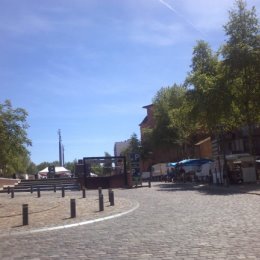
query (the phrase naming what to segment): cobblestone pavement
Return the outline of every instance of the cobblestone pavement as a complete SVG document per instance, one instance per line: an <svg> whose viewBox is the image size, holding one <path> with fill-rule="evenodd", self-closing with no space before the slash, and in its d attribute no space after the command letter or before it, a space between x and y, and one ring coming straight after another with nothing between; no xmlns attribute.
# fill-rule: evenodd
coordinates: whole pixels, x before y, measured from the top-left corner
<svg viewBox="0 0 260 260"><path fill-rule="evenodd" d="M134 211L120 217L96 223L71 228L21 235L9 235L0 237L0 259L127 259L224 259L260 259L260 196L246 193L241 193L233 187L229 188L216 188L186 184L153 183L151 188L146 187L128 190L115 190L115 198L121 199L126 202L131 202L130 209L137 201L140 206Z"/></svg>
<svg viewBox="0 0 260 260"><path fill-rule="evenodd" d="M51 228L59 226L67 226L76 223L86 221L90 221L94 219L103 218L108 216L122 213L134 207L134 202L123 198L117 198L116 202L116 206L111 206L108 197L108 191L103 190L104 200L104 211L99 211L98 191L86 191L86 198L82 198L82 192L78 191L65 191L65 197L61 197L61 191L55 192L41 192L41 195L38 199L37 192L32 193L16 192L14 198L11 198L11 194L4 193L0 194L0 237L11 235L22 234L45 228ZM23 226L22 223L22 204L28 204L29 212L29 225ZM70 218L70 200L75 198L76 206L76 218Z"/></svg>

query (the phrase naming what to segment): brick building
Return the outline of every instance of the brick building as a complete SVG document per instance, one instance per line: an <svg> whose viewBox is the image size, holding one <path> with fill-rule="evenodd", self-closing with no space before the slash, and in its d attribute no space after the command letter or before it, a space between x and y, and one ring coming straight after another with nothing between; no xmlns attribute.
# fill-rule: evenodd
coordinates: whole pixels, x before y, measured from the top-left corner
<svg viewBox="0 0 260 260"><path fill-rule="evenodd" d="M141 171L148 171L150 170L152 165L159 163L175 161L178 159L183 159L178 157L178 152L175 148L171 148L167 147L167 148L160 147L155 149L151 148L151 150L147 151L146 152L145 160L143 157L141 164ZM145 132L150 129L153 129L155 125L155 122L153 114L154 110L154 106L155 105L151 104L143 107L147 110L147 114L143 120L139 125L140 126L141 138L141 143L144 144L145 142Z"/></svg>
<svg viewBox="0 0 260 260"><path fill-rule="evenodd" d="M205 135L198 135L193 138L194 143L185 147L178 147L174 146L165 148L161 147L156 149L151 147L149 151L146 151L146 157L142 160L141 165L141 171L148 171L153 164L167 162L172 162L179 161L185 158L207 158L214 159L225 154L227 155L243 153L249 153L248 131L246 128L242 128L235 131L221 134L217 132L210 137L205 138ZM141 143L145 145L145 135L146 131L155 127L155 122L153 114L154 110L154 104L149 105L142 107L147 110L147 114L143 120L139 125L141 134ZM253 134L254 142L254 153L258 159L260 156L260 128L256 127L254 130L254 136ZM148 145L149 148L149 142Z"/></svg>

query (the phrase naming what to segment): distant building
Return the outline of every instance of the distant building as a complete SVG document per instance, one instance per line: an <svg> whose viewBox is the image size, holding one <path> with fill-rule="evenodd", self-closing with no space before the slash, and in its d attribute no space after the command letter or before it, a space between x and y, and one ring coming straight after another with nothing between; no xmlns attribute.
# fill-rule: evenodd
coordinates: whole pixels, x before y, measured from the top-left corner
<svg viewBox="0 0 260 260"><path fill-rule="evenodd" d="M193 157L193 152L194 148L193 145L190 145L186 144L185 146L181 147L176 146L173 145L169 147L165 146L155 147L157 148L151 147L149 151L147 151L146 158L143 158L141 165L141 170L144 171L150 171L152 165L160 163L174 162L179 161L184 158ZM139 124L141 135L141 141L142 145L145 145L146 141L145 133L148 133L145 131L154 129L155 125L154 112L154 107L153 103L142 107L147 110L147 114L140 124ZM148 145L149 147L149 143L148 141Z"/></svg>
<svg viewBox="0 0 260 260"><path fill-rule="evenodd" d="M141 123L139 124L141 132L141 140L143 136L143 130L148 129L153 129L155 125L155 123L153 115L153 109L154 105L152 104L148 105L142 107L147 110L147 114Z"/></svg>
<svg viewBox="0 0 260 260"><path fill-rule="evenodd" d="M114 147L114 156L121 156L123 151L124 151L128 148L130 144L130 140L125 140L127 141L115 142Z"/></svg>
<svg viewBox="0 0 260 260"><path fill-rule="evenodd" d="M161 163L166 162L170 162L175 161L174 159L178 157L176 149L167 147L168 148L161 147L160 148L152 149L151 147L151 149L146 156L146 158L142 160L141 166L141 170L144 171L150 171L153 164ZM146 130L151 130L155 127L154 112L154 107L153 103L142 107L147 110L147 114L140 124L139 124L141 135L141 143L144 144L146 140L145 139L145 134Z"/></svg>

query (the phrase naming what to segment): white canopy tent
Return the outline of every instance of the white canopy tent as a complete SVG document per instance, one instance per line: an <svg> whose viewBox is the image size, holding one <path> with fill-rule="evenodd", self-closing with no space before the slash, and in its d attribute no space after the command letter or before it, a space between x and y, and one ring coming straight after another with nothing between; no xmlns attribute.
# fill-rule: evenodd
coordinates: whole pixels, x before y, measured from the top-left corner
<svg viewBox="0 0 260 260"><path fill-rule="evenodd" d="M59 166L55 166L55 176L58 177L71 177L71 173L70 170L66 169L65 167ZM47 167L42 170L38 172L39 179L40 178L47 178L49 172L48 167Z"/></svg>

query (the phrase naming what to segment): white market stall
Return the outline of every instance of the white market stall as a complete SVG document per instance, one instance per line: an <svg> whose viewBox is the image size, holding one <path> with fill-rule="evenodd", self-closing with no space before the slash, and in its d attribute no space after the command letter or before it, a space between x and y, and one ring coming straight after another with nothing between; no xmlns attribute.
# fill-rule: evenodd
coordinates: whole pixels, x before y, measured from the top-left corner
<svg viewBox="0 0 260 260"><path fill-rule="evenodd" d="M70 170L69 170L64 167L60 166L55 166L55 173L54 177L59 178L67 177L71 177L71 175L72 175ZM49 169L48 167L47 167L42 170L38 172L38 177L41 179L47 178L48 177Z"/></svg>

